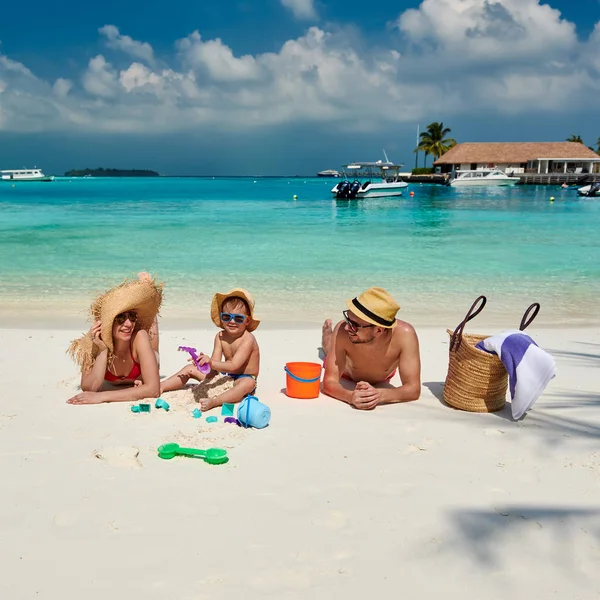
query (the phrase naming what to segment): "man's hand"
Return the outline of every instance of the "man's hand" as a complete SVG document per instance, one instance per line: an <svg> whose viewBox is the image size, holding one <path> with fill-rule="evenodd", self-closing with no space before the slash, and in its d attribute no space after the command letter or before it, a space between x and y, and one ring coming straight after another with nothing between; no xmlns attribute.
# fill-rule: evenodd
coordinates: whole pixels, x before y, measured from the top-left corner
<svg viewBox="0 0 600 600"><path fill-rule="evenodd" d="M351 403L354 407L360 410L372 410L378 405L380 398L380 391L366 382L362 381L357 383L356 387L353 393Z"/></svg>

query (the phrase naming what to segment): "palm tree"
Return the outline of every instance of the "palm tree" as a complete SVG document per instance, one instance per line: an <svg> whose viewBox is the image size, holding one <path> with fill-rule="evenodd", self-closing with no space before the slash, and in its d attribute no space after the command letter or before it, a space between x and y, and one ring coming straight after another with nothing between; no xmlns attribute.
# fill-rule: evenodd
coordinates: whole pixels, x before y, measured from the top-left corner
<svg viewBox="0 0 600 600"><path fill-rule="evenodd" d="M426 131L420 133L420 141L418 146L414 152L424 151L426 157L431 154L436 160L445 153L457 143L455 139L444 137L451 132L451 128L444 128L443 122L433 122L427 126Z"/></svg>
<svg viewBox="0 0 600 600"><path fill-rule="evenodd" d="M566 139L566 141L571 142L583 143L583 141L580 135L571 135L570 137Z"/></svg>
<svg viewBox="0 0 600 600"><path fill-rule="evenodd" d="M597 137L596 146L597 146L596 153L600 155L600 136L598 139Z"/></svg>

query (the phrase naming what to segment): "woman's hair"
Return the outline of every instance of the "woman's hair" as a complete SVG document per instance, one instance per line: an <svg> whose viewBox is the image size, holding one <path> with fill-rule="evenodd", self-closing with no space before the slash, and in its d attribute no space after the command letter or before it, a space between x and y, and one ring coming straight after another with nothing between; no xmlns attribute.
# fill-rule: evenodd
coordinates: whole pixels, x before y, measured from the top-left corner
<svg viewBox="0 0 600 600"><path fill-rule="evenodd" d="M225 312L239 311L243 308L246 315L250 315L250 309L248 304L242 297L233 296L228 298L223 302L222 307L222 311Z"/></svg>

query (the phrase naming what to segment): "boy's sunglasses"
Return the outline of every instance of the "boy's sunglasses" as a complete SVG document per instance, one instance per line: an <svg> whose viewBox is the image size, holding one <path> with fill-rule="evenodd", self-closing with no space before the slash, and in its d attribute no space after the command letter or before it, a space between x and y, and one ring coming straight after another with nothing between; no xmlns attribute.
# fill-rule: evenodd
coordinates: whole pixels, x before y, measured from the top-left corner
<svg viewBox="0 0 600 600"><path fill-rule="evenodd" d="M244 323L247 318L247 315L221 312L220 315L221 320L226 323L232 321L235 323L240 324Z"/></svg>
<svg viewBox="0 0 600 600"><path fill-rule="evenodd" d="M115 318L116 324L122 325L128 318L131 323L136 323L138 316L135 311L127 311L117 315Z"/></svg>
<svg viewBox="0 0 600 600"><path fill-rule="evenodd" d="M346 323L352 332L357 333L358 329L365 328L376 327L372 324L366 325L361 325L349 317L349 313L348 309L343 311L343 316Z"/></svg>

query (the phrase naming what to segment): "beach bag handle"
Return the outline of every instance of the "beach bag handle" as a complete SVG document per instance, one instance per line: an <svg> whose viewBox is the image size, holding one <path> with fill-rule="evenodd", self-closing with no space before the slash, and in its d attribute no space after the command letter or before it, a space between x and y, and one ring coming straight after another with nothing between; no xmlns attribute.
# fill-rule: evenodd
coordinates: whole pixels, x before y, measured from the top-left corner
<svg viewBox="0 0 600 600"><path fill-rule="evenodd" d="M540 310L540 304L536 302L531 304L527 309L524 314L519 327L519 331L524 331L531 323L537 316ZM534 313L529 317L530 312Z"/></svg>
<svg viewBox="0 0 600 600"><path fill-rule="evenodd" d="M474 318L482 311L488 299L485 296L481 295L474 301L463 320L456 328L450 340L450 351L457 351L460 347L462 339L462 334L467 322Z"/></svg>
<svg viewBox="0 0 600 600"><path fill-rule="evenodd" d="M467 322L473 319L482 311L485 306L487 301L486 297L482 295L477 298L473 303L462 322L456 328L451 338L450 345L450 352L459 350L462 340L462 335ZM531 304L526 310L521 320L519 327L519 331L524 331L533 321L537 316L541 308L540 304L536 302Z"/></svg>

